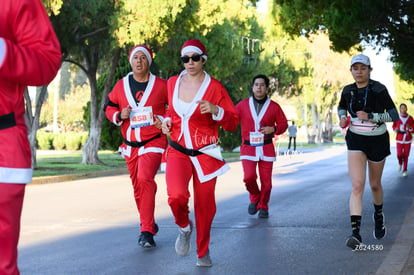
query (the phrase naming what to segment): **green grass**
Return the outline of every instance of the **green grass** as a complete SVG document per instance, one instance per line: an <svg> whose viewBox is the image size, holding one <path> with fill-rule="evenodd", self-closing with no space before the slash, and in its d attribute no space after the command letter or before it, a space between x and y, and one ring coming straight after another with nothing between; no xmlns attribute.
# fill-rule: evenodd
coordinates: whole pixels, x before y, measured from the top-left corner
<svg viewBox="0 0 414 275"><path fill-rule="evenodd" d="M118 152L104 151L100 151L98 154L99 159L105 164L101 165L85 165L81 164L82 158L82 151L77 151L75 152L61 152L53 154L47 155L37 155L37 168L33 172L33 177L52 176L68 174L76 174L123 168L126 168L126 164L124 158L120 156Z"/></svg>

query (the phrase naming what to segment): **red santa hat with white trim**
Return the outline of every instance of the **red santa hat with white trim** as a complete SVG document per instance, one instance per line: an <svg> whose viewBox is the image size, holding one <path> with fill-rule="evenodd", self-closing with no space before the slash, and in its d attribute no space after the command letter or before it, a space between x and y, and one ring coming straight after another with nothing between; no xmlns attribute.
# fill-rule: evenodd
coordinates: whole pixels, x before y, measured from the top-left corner
<svg viewBox="0 0 414 275"><path fill-rule="evenodd" d="M190 39L186 41L182 47L181 52L181 57L185 55L186 53L191 52L195 52L201 55L201 57L205 60L207 60L207 55L205 46L202 43L202 42L197 39Z"/></svg>
<svg viewBox="0 0 414 275"><path fill-rule="evenodd" d="M152 52L147 46L143 45L137 45L130 51L129 58L129 62L132 66L132 59L135 54L139 51L143 52L147 58L148 60L149 66L152 64L153 56Z"/></svg>

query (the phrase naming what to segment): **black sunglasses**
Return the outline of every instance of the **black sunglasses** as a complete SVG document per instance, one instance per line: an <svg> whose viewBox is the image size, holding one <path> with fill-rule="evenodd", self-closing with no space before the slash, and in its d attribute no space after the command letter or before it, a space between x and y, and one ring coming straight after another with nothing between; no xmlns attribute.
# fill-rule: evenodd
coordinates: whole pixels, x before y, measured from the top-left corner
<svg viewBox="0 0 414 275"><path fill-rule="evenodd" d="M191 56L185 56L187 55L183 56L182 55L181 59L183 63L187 63L191 60L190 59L194 61L195 62L196 62L200 61L201 57L201 55L194 55L190 57Z"/></svg>

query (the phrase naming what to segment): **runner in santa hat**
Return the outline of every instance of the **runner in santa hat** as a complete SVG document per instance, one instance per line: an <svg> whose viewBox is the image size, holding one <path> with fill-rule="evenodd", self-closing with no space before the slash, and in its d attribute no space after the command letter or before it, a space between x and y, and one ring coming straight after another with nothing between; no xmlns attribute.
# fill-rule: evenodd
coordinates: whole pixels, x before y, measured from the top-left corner
<svg viewBox="0 0 414 275"><path fill-rule="evenodd" d="M156 246L153 236L157 233L158 227L154 221L155 199L157 185L154 178L160 166L162 155L167 145L167 138L161 131L161 122L165 114L167 102L167 92L166 81L152 74L149 69L153 59L152 51L146 45L137 45L130 51L129 60L133 71L118 81L109 95L104 108L107 117L111 122L120 127L124 142L120 147L121 154L125 157L133 187L135 200L140 217L141 226L138 244L143 247L148 248Z"/></svg>
<svg viewBox="0 0 414 275"><path fill-rule="evenodd" d="M414 132L414 121L412 116L407 113L407 105L403 103L400 106L400 111L399 120L393 123L392 127L396 134L396 144L398 163L398 171L403 173L403 177L408 175L407 171L408 159L410 154L412 139L412 135Z"/></svg>
<svg viewBox="0 0 414 275"><path fill-rule="evenodd" d="M168 99L169 105L168 114L162 125L163 132L170 135L171 140L167 152L166 176L168 199L176 223L179 227L179 235L176 241L175 247L177 254L184 256L190 253L190 239L193 228L193 223L189 218L189 182L192 177L193 179L195 221L197 234L197 266L210 267L212 263L209 253L210 232L212 222L216 212L215 195L215 185L218 176L226 172L229 168L221 156L219 149L216 145L218 141L218 129L220 125L226 130L235 131L238 121L234 106L223 85L202 69L207 59L206 48L199 40L191 39L185 42L181 50L181 59L185 68L180 75L172 77L168 80Z"/></svg>
<svg viewBox="0 0 414 275"><path fill-rule="evenodd" d="M275 149L272 141L273 137L284 133L288 126L286 117L280 105L272 100L268 97L269 85L269 80L267 76L260 74L253 77L252 88L252 96L237 103L236 110L240 120L242 137L243 141L240 151L244 175L243 181L249 194L250 202L248 208L248 214L253 215L259 212L259 218L268 218L269 214L268 203L270 199L272 184L272 177L273 163L276 159ZM260 188L257 182L257 170L258 168L260 179Z"/></svg>

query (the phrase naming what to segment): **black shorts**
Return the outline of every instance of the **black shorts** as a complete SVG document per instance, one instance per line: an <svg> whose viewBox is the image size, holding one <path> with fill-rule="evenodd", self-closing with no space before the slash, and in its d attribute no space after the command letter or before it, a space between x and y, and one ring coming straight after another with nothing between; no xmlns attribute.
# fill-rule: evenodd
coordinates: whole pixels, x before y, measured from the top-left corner
<svg viewBox="0 0 414 275"><path fill-rule="evenodd" d="M356 134L352 132L348 129L346 136L347 147L349 151L361 151L366 154L368 160L375 162L380 162L386 158L387 156L391 154L390 149L390 144L388 130L383 134L376 136L368 136Z"/></svg>

